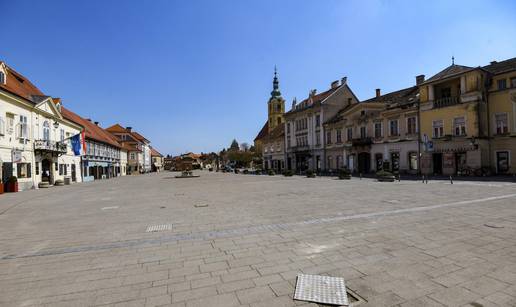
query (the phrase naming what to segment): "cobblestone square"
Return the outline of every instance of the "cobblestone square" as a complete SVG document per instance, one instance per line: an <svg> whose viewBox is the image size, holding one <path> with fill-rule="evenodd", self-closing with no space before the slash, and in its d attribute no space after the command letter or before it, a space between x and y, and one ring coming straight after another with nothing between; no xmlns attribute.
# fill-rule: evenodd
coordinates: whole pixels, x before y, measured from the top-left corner
<svg viewBox="0 0 516 307"><path fill-rule="evenodd" d="M297 274L319 274L344 277L348 288L365 300L360 306L516 306L516 184L508 182L434 181L424 184L419 181L381 183L371 179L337 180L333 178L317 178L245 175L199 172L200 178L176 179L171 171L155 174L121 177L113 179L2 195L0 201L0 306L317 306L292 299Z"/></svg>

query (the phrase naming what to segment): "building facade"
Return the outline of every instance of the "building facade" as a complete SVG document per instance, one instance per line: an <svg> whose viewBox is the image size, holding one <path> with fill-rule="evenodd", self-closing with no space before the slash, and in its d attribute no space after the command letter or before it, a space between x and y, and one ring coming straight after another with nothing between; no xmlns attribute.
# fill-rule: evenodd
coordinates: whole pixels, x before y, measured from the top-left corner
<svg viewBox="0 0 516 307"><path fill-rule="evenodd" d="M81 182L80 156L76 156L72 150L71 143L71 138L81 133L82 127L64 118L61 112L61 102L59 98L53 98L44 94L26 78L8 66L4 62L0 62L0 161L2 165L1 177L4 184L12 175L17 177L20 190L38 188L39 184L44 181L53 184L57 180L76 182Z"/></svg>
<svg viewBox="0 0 516 307"><path fill-rule="evenodd" d="M145 173L148 168L150 172L151 157L150 156L150 143L146 140L142 142L143 137L132 130L132 127L124 127L119 124L118 123L105 129L113 135L121 146L122 151L126 152L127 159L126 168L126 174L131 175ZM144 164L148 162L148 166Z"/></svg>
<svg viewBox="0 0 516 307"><path fill-rule="evenodd" d="M84 127L85 145L85 150L82 156L82 172L84 181L90 181L102 179L108 179L113 177L122 176L124 166L121 162L121 146L117 141L114 136L100 127L98 122L93 122L89 119L86 119L67 109L62 107L63 116L67 119L75 123Z"/></svg>
<svg viewBox="0 0 516 307"><path fill-rule="evenodd" d="M327 170L329 167L326 155L325 132L323 124L336 115L338 111L352 104L358 103L358 99L353 93L347 84L345 77L340 81L332 81L330 89L317 95L315 90L310 91L308 98L299 103L294 100L290 111L285 114L285 133L286 169L297 172Z"/></svg>

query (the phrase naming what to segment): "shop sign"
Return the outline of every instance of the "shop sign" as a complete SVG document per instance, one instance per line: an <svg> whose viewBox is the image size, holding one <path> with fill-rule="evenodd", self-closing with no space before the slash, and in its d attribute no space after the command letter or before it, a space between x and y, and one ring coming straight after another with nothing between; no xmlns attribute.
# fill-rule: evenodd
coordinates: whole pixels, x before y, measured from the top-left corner
<svg viewBox="0 0 516 307"><path fill-rule="evenodd" d="M12 152L12 163L18 163L22 162L22 151L13 149Z"/></svg>

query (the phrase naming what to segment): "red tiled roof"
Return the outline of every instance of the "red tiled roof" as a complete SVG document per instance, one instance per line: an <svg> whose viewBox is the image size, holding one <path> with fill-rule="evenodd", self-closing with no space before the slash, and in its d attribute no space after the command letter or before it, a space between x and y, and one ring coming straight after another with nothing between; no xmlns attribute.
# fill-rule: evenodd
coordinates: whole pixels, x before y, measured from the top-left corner
<svg viewBox="0 0 516 307"><path fill-rule="evenodd" d="M116 139L109 133L99 126L88 120L83 118L75 113L62 106L61 109L61 113L65 119L69 120L79 125L84 127L85 133L85 137L89 139L107 144L118 148L122 147L120 143L116 141Z"/></svg>
<svg viewBox="0 0 516 307"><path fill-rule="evenodd" d="M107 128L106 129L106 130L112 133L120 133L129 132L126 129L119 124L116 124L111 126Z"/></svg>
<svg viewBox="0 0 516 307"><path fill-rule="evenodd" d="M315 105L320 103L340 88L343 86L341 85L338 86L330 89L324 92L319 93L305 99L299 103L297 104L295 108L287 112L288 113L295 113L295 112L304 110L310 108ZM311 103L309 102L310 100L311 98Z"/></svg>
<svg viewBox="0 0 516 307"><path fill-rule="evenodd" d="M257 136L255 137L254 141L260 140L267 136L268 134L268 122L265 122L264 126L262 128L259 132Z"/></svg>
<svg viewBox="0 0 516 307"><path fill-rule="evenodd" d="M155 156L162 157L162 156L156 149L152 148L151 149L151 156Z"/></svg>
<svg viewBox="0 0 516 307"><path fill-rule="evenodd" d="M137 140L146 142L150 142L147 139L137 132L133 131L130 133L133 134Z"/></svg>
<svg viewBox="0 0 516 307"><path fill-rule="evenodd" d="M3 62L0 61L0 63L4 63L6 69L6 84L0 84L0 88L2 89L34 103L35 103L33 96L45 96L45 94L38 89L35 85L31 83L29 79L26 78L22 75L7 65Z"/></svg>

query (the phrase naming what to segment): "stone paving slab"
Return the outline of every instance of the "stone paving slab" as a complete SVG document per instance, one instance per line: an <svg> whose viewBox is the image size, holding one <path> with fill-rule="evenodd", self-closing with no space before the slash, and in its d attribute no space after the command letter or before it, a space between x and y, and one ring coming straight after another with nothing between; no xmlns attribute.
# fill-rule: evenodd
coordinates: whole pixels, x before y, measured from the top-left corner
<svg viewBox="0 0 516 307"><path fill-rule="evenodd" d="M200 172L201 177L186 181L172 178L172 173L134 176L0 196L0 306L317 306L292 299L297 273L343 276L348 287L366 300L358 306L516 306L516 184L484 181L450 185L448 181L378 183L371 179L342 181L331 178L316 178L242 175ZM150 225L170 225L165 231L145 232ZM198 203L209 207L195 207Z"/></svg>

